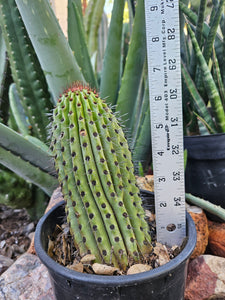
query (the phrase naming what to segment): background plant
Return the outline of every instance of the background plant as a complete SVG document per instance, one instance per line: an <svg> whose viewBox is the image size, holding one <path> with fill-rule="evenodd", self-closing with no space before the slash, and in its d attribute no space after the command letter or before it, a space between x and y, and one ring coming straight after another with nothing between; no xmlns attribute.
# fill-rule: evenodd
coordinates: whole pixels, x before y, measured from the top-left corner
<svg viewBox="0 0 225 300"><path fill-rule="evenodd" d="M68 42L65 37L51 8L49 2L45 0L37 1L33 0L28 2L11 0L4 1L0 0L1 46L0 50L1 60L0 72L1 86L0 114L1 118L0 129L0 163L34 185L43 190L42 204L45 200L45 195L50 196L57 184L54 167L48 149L49 145L48 134L49 113L55 105L60 94L75 81L80 81L89 85L99 91L101 95L114 110L120 112L121 122L126 126L127 134L135 161L143 163L146 169L151 158L150 149L150 138L148 106L145 60L146 56L145 41L143 0L139 1L134 15L134 7L132 1L114 1L113 9L109 29L103 9L105 1L89 1L84 15L82 11L82 1L68 0ZM123 22L123 14L125 3L129 8L130 20L128 25ZM148 124L147 128L144 124Z"/></svg>
<svg viewBox="0 0 225 300"><path fill-rule="evenodd" d="M225 32L224 21L224 1L213 1L209 16L205 14L207 1L201 0L197 15L184 1L180 1L180 8L185 18L185 23L184 27L186 30L182 31L182 67L183 89L184 118L185 122L185 134L208 134L225 132L224 95L225 72L224 55L224 36Z"/></svg>

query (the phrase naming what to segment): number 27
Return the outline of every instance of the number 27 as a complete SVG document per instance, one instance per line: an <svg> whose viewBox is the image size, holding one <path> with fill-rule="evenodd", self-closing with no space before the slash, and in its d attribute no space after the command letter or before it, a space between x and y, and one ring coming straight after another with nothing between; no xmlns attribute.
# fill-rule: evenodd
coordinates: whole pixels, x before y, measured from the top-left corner
<svg viewBox="0 0 225 300"><path fill-rule="evenodd" d="M166 5L167 7L174 8L174 5L173 0L166 0L167 3L170 3Z"/></svg>

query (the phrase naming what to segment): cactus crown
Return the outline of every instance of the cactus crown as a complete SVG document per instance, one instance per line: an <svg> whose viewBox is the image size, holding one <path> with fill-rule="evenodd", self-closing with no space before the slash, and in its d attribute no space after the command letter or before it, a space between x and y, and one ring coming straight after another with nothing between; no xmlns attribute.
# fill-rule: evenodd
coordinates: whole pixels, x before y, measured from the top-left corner
<svg viewBox="0 0 225 300"><path fill-rule="evenodd" d="M88 253L94 254L97 262L111 264L125 269L131 264L145 260L151 250L150 239L147 222L144 218L144 212L135 179L129 148L121 127L109 107L98 97L97 93L88 88L78 84L70 88L61 96L53 113L52 136L51 146L59 179L66 204L66 213L71 232L74 237L75 245L81 256Z"/></svg>

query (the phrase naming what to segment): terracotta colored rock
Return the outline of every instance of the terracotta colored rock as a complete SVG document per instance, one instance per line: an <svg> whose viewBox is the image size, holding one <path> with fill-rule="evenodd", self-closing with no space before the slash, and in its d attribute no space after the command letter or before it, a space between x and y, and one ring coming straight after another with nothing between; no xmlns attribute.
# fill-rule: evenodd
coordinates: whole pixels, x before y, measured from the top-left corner
<svg viewBox="0 0 225 300"><path fill-rule="evenodd" d="M197 241L196 246L191 256L191 259L195 258L205 253L206 248L208 244L208 238L209 234L208 227L208 223L206 215L202 209L198 207L194 206L187 206L187 210L191 216L195 224L196 229L197 233Z"/></svg>
<svg viewBox="0 0 225 300"><path fill-rule="evenodd" d="M55 300L48 273L46 267L42 264L37 256L31 254L25 253L17 259L15 263L10 266L0 277L0 299L14 300L18 299L23 300Z"/></svg>
<svg viewBox="0 0 225 300"><path fill-rule="evenodd" d="M51 197L47 207L46 208L45 213L46 213L53 207L58 203L63 200L64 200L63 197L62 193L61 192L61 188L59 187L56 189L55 189Z"/></svg>
<svg viewBox="0 0 225 300"><path fill-rule="evenodd" d="M45 213L46 213L53 207L58 203L63 200L63 197L61 192L61 188L59 186L53 193L51 197L47 207L46 208ZM27 251L27 253L33 254L37 254L36 253L34 246L34 235L31 241L30 245Z"/></svg>
<svg viewBox="0 0 225 300"><path fill-rule="evenodd" d="M189 262L187 280L185 294L185 300L193 300L222 299L215 296L221 297L220 296L225 294L225 258L220 257L211 255L202 255L193 260Z"/></svg>
<svg viewBox="0 0 225 300"><path fill-rule="evenodd" d="M211 254L213 254L221 257L225 257L225 223L220 223L209 221L208 220L209 233L208 248Z"/></svg>

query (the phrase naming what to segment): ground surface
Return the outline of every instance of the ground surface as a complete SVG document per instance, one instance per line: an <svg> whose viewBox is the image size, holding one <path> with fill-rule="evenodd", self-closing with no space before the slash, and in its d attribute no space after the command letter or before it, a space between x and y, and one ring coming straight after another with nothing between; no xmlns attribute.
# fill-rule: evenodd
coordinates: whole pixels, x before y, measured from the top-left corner
<svg viewBox="0 0 225 300"><path fill-rule="evenodd" d="M28 248L30 244L35 227L35 222L31 221L29 216L25 209L12 209L3 205L0 205L0 255L7 257L15 261L17 257L25 252Z"/></svg>

